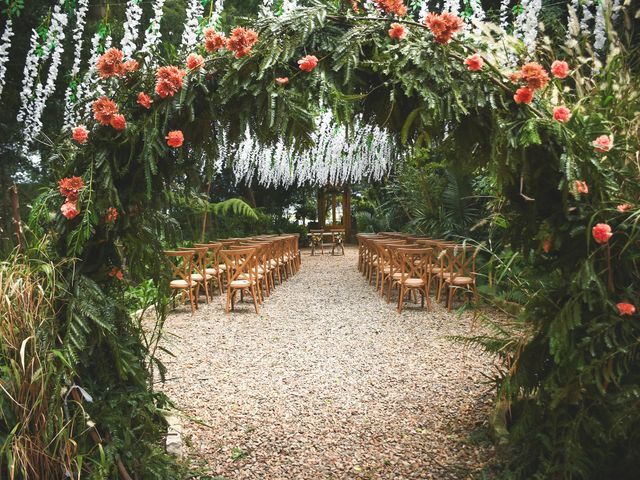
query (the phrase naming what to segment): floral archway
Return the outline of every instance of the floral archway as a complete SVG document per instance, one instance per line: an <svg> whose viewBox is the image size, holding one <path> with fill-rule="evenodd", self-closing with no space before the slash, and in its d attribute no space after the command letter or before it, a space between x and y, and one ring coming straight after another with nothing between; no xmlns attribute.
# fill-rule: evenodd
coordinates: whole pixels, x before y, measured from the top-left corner
<svg viewBox="0 0 640 480"><path fill-rule="evenodd" d="M625 160L628 139L613 135L612 121L603 114L607 108L575 88L585 68L551 51L541 50L537 61L513 61L529 54L500 31L488 29L477 34L462 31L462 20L452 13L428 14L424 24L403 19L406 9L401 0L378 0L384 16L370 16L347 5L301 8L277 21L263 17L251 28L236 27L228 37L209 28L204 43L173 65L156 66L148 59L126 58L120 50L110 49L96 61L107 94L91 103L92 121L67 131L53 148L52 158L59 167L60 182L34 207L33 224L50 233L56 258L75 258L65 269L68 294L60 300L60 333L70 347L60 354L65 374L94 394L96 402L86 407L94 418L121 415L133 424L158 423L159 412L131 403L129 412L116 412L122 404L108 401L120 395L152 397L158 407L164 400L149 388L154 362L151 343L132 327L122 302L126 279L161 279L161 240L170 224L163 214L171 188L203 173L210 174L222 140L240 142L248 129L257 143L271 146L281 141L300 149L309 148L319 114L330 109L336 120L346 126L355 117L397 136L399 146L438 145L453 136L457 153L495 172L505 203L503 240L532 259L533 268L555 273L552 284L544 291L534 289L523 314L534 333L515 350L501 353L514 365L499 386L500 400L514 406L512 434L516 442L527 444L527 436L547 438L528 451L522 470L540 474L552 457L559 466L578 450L585 458L592 454L587 437L593 426L585 419L572 420L576 404L609 412L611 423L631 411L632 366L638 355L638 326L633 298L638 298L638 214L627 200L634 187L626 187L631 167ZM112 431L106 450L128 468L136 469L134 458L120 458L123 452L144 448L132 436ZM165 319L167 303L164 297L156 302L160 325ZM630 431L621 426L611 443L627 438ZM49 211L60 211L52 222ZM550 423L564 426L552 432Z"/></svg>

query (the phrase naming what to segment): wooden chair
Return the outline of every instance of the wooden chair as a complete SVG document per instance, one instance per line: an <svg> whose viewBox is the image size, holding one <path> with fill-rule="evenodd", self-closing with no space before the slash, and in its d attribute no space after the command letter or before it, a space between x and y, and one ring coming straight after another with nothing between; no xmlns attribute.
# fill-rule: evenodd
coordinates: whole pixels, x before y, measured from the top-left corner
<svg viewBox="0 0 640 480"><path fill-rule="evenodd" d="M447 248L448 266L448 273L444 278L444 283L447 288L447 309L451 312L452 306L453 298L458 291L462 289L472 293L474 301L477 301L476 272L476 260L478 248L468 245L460 245Z"/></svg>
<svg viewBox="0 0 640 480"><path fill-rule="evenodd" d="M397 250L397 256L400 266L400 274L397 281L399 285L398 312L402 312L405 297L407 293L418 291L421 295L421 305L423 309L426 301L428 311L432 308L429 295L431 278L432 257L433 251L431 248L411 248L399 247Z"/></svg>
<svg viewBox="0 0 640 480"><path fill-rule="evenodd" d="M253 300L255 311L259 314L257 284L258 286L258 265L255 246L246 248L237 248L226 250L221 250L220 254L226 265L227 283L227 299L225 311L228 314L230 309L233 310L235 305L235 296L238 291L249 293Z"/></svg>
<svg viewBox="0 0 640 480"><path fill-rule="evenodd" d="M336 254L335 253L336 248L339 248L341 250L341 254L345 256L344 243L345 231L334 231L332 237L332 256Z"/></svg>
<svg viewBox="0 0 640 480"><path fill-rule="evenodd" d="M210 299L209 292L209 286L213 278L213 275L206 272L206 268L208 245L203 246L185 247L179 247L179 250L184 251L188 251L190 250L194 252L193 265L194 270L191 275L191 279L199 284L198 285L195 301L199 302L199 295L200 287L203 287L205 294L205 301L208 305Z"/></svg>
<svg viewBox="0 0 640 480"><path fill-rule="evenodd" d="M172 291L172 298L175 300L176 293L180 292L184 300L184 295L188 298L191 307L192 315L198 307L195 300L199 294L199 283L192 279L192 273L194 265L194 260L195 252L192 250L184 250L180 251L163 251L172 272L172 279L168 285Z"/></svg>
<svg viewBox="0 0 640 480"><path fill-rule="evenodd" d="M212 276L218 286L219 293L222 295L223 291L223 273L227 267L220 261L219 252L223 247L222 243L216 242L212 243L204 244L194 244L195 247L207 247L207 252L205 266L205 270L207 274ZM211 295L213 296L213 285Z"/></svg>
<svg viewBox="0 0 640 480"><path fill-rule="evenodd" d="M319 248L323 256L324 253L323 230L310 230L309 232L311 247L311 256L315 256L316 249Z"/></svg>

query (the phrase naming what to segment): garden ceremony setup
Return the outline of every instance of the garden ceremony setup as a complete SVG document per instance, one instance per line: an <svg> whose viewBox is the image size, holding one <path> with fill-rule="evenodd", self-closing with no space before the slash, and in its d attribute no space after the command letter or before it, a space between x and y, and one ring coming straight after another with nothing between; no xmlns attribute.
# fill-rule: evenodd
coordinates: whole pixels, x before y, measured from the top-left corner
<svg viewBox="0 0 640 480"><path fill-rule="evenodd" d="M640 5L629 0L0 0L0 465L0 479L572 479L637 479L640 457Z"/></svg>

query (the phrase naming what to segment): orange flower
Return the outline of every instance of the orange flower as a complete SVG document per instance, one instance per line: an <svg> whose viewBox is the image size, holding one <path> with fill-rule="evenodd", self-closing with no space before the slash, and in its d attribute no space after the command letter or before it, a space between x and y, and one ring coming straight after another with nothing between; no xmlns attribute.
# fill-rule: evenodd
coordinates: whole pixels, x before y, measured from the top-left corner
<svg viewBox="0 0 640 480"><path fill-rule="evenodd" d="M183 78L186 74L185 71L175 66L163 66L158 69L156 75L156 85L155 90L158 95L162 98L175 95L175 93L181 89L183 84Z"/></svg>
<svg viewBox="0 0 640 480"><path fill-rule="evenodd" d="M558 107L554 107L553 114L554 119L557 121L562 123L566 123L571 117L571 113L569 109L565 106L556 106Z"/></svg>
<svg viewBox="0 0 640 480"><path fill-rule="evenodd" d="M621 302L622 303L617 303L616 306L620 315L622 316L626 315L629 316L633 315L636 311L636 307L633 304Z"/></svg>
<svg viewBox="0 0 640 480"><path fill-rule="evenodd" d="M543 250L545 253L549 253L551 251L553 244L553 240L550 238L546 238L543 243Z"/></svg>
<svg viewBox="0 0 640 480"><path fill-rule="evenodd" d="M476 54L471 55L466 58L464 62L467 67L469 71L478 71L482 69L484 62L483 57L478 53L474 53Z"/></svg>
<svg viewBox="0 0 640 480"><path fill-rule="evenodd" d="M589 189L587 184L585 181L577 180L574 183L576 191L581 194L587 194L589 193Z"/></svg>
<svg viewBox="0 0 640 480"><path fill-rule="evenodd" d="M318 64L318 60L316 56L312 55L308 55L298 60L300 70L307 72L311 72Z"/></svg>
<svg viewBox="0 0 640 480"><path fill-rule="evenodd" d="M101 78L106 79L115 76L121 76L124 72L124 70L122 62L124 55L122 51L116 48L110 48L98 58L96 65L96 69Z"/></svg>
<svg viewBox="0 0 640 480"><path fill-rule="evenodd" d="M599 244L606 244L613 235L611 227L607 224L603 223L598 223L593 227L592 231L592 235L595 241Z"/></svg>
<svg viewBox="0 0 640 480"><path fill-rule="evenodd" d="M464 24L461 18L454 14L449 12L445 12L440 15L429 12L425 20L425 24L434 36L437 43L446 44L452 39L453 35L462 29Z"/></svg>
<svg viewBox="0 0 640 480"><path fill-rule="evenodd" d="M166 135L167 145L173 148L178 148L182 146L184 141L184 137L182 131L179 130L171 131Z"/></svg>
<svg viewBox="0 0 640 480"><path fill-rule="evenodd" d="M72 138L79 144L83 144L87 141L89 133L85 126L83 125L78 125L72 129Z"/></svg>
<svg viewBox="0 0 640 480"><path fill-rule="evenodd" d="M132 59L127 61L122 64L122 68L124 73L132 73L138 70L139 68L139 63L134 59Z"/></svg>
<svg viewBox="0 0 640 480"><path fill-rule="evenodd" d="M113 278L114 277L121 281L123 280L123 273L121 269L115 266L108 272L108 276Z"/></svg>
<svg viewBox="0 0 640 480"><path fill-rule="evenodd" d="M111 100L104 96L93 102L92 107L94 114L94 118L102 125L110 125L113 116L117 114L119 110L117 105Z"/></svg>
<svg viewBox="0 0 640 480"><path fill-rule="evenodd" d="M596 151L600 153L606 153L611 149L613 145L613 140L611 136L605 135L601 135L594 140L593 144Z"/></svg>
<svg viewBox="0 0 640 480"><path fill-rule="evenodd" d="M399 16L403 16L407 14L407 7L404 5L403 0L376 0L376 6L386 14L393 14Z"/></svg>
<svg viewBox="0 0 640 480"><path fill-rule="evenodd" d="M187 66L190 70L194 70L199 69L204 65L204 57L198 54L192 53L187 56L186 62Z"/></svg>
<svg viewBox="0 0 640 480"><path fill-rule="evenodd" d="M277 77L275 80L276 83L281 86L287 85L289 82L289 78L287 77Z"/></svg>
<svg viewBox="0 0 640 480"><path fill-rule="evenodd" d="M108 223L111 223L116 221L118 217L118 210L114 207L109 207L107 210L105 217L105 221Z"/></svg>
<svg viewBox="0 0 640 480"><path fill-rule="evenodd" d="M520 104L524 103L525 104L529 104L533 101L534 91L527 87L521 87L515 92L514 99L516 103Z"/></svg>
<svg viewBox="0 0 640 480"><path fill-rule="evenodd" d="M258 39L257 33L254 30L237 27L232 30L230 37L226 40L226 48L230 51L234 52L236 58L241 58L251 53L251 49Z"/></svg>
<svg viewBox="0 0 640 480"><path fill-rule="evenodd" d="M547 73L539 63L535 62L529 62L521 67L521 70L510 75L510 79L512 83L516 83L522 81L526 83L526 86L532 90L540 89L545 87L550 79Z"/></svg>
<svg viewBox="0 0 640 480"><path fill-rule="evenodd" d="M563 79L567 77L569 72L569 67L566 61L555 60L551 66L551 72L556 78Z"/></svg>
<svg viewBox="0 0 640 480"><path fill-rule="evenodd" d="M116 130L121 131L125 129L126 127L126 121L124 115L120 114L115 114L111 120L110 125Z"/></svg>
<svg viewBox="0 0 640 480"><path fill-rule="evenodd" d="M67 201L75 202L77 200L79 192L84 186L82 178L77 176L73 176L59 180L59 191L61 195L65 197Z"/></svg>
<svg viewBox="0 0 640 480"><path fill-rule="evenodd" d="M77 208L76 202L68 200L61 206L61 212L64 217L70 220L76 217L80 212Z"/></svg>
<svg viewBox="0 0 640 480"><path fill-rule="evenodd" d="M616 208L618 212L623 213L632 208L632 205L628 203L625 203L618 205Z"/></svg>
<svg viewBox="0 0 640 480"><path fill-rule="evenodd" d="M403 24L397 23L393 23L392 22L391 27L388 31L390 38L399 40L403 40L407 35L407 31Z"/></svg>
<svg viewBox="0 0 640 480"><path fill-rule="evenodd" d="M147 109L150 109L153 102L150 96L143 92L139 92L137 99L137 103Z"/></svg>
<svg viewBox="0 0 640 480"><path fill-rule="evenodd" d="M221 34L216 32L213 28L209 28L204 31L205 41L205 48L208 54L221 49L226 46L226 41L225 37Z"/></svg>

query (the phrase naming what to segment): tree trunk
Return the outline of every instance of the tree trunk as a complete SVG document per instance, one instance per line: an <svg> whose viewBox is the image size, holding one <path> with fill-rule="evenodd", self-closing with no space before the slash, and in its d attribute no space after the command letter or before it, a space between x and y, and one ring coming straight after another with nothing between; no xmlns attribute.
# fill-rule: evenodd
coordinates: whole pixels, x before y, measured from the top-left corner
<svg viewBox="0 0 640 480"><path fill-rule="evenodd" d="M15 235L18 248L19 252L24 250L24 240L21 217L20 215L19 204L18 191L15 182L9 189L9 193L11 201L12 207L12 215Z"/></svg>

